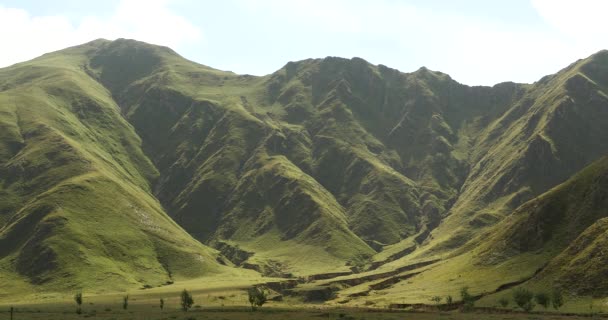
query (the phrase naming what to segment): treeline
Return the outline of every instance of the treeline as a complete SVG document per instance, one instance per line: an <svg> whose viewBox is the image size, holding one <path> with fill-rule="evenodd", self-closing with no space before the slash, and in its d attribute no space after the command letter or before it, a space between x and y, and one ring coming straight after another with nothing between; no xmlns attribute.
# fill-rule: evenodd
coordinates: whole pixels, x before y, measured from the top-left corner
<svg viewBox="0 0 608 320"><path fill-rule="evenodd" d="M555 288L551 293L543 292L539 292L535 293L525 288L519 288L513 290L512 299L516 307L526 312L531 312L537 305L543 307L545 310L552 306L555 310L559 310L564 305L564 297L562 292ZM461 308L459 309L465 312L472 311L475 306L475 302L479 298L471 294L468 287L462 287L460 290L460 302L455 302L451 295L445 296L445 298L441 296L433 296L430 300L440 308L443 306L447 309L453 309L455 306ZM508 308L511 302L511 300L507 297L503 297L497 301L502 308ZM442 305L442 301L446 302Z"/></svg>
<svg viewBox="0 0 608 320"><path fill-rule="evenodd" d="M268 300L268 290L262 286L253 286L247 290L248 296L248 301L251 306L251 310L254 311L263 306ZM194 299L192 294L188 290L184 289L180 295L180 309L186 313L194 304ZM76 313L81 315L82 311L82 306L84 299L82 292L79 292L74 295L74 300L77 306ZM122 297L122 306L123 310L127 310L129 306L129 294ZM165 306L165 298L159 298L159 305L161 312Z"/></svg>

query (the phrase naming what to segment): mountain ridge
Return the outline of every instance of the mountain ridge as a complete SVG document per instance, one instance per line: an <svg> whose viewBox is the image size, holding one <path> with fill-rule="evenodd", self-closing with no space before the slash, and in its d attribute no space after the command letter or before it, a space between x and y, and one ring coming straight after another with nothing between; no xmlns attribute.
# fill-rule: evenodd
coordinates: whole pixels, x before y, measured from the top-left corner
<svg viewBox="0 0 608 320"><path fill-rule="evenodd" d="M356 58L348 59L331 57L290 62L272 74L262 76L238 75L188 61L170 49L121 38L115 41L98 40L43 56L0 70L0 98L2 102L0 163L2 172L0 195L6 204L0 209L0 246L3 271L41 284L68 267L59 262L72 254L60 248L60 239L72 237L71 244L86 243L79 232L60 229L67 223L74 230L93 222L78 221L83 209L103 217L100 207L117 217L98 224L115 224L124 211L136 215L143 209L127 204L139 198L158 221L154 228L169 228L189 245L172 245L175 252L198 252L209 261L203 269L219 275L244 271L233 266L248 266L268 275L310 276L335 272L355 273L368 269L397 267L429 259L445 260L446 267L476 251L480 236L503 224L513 210L563 182L608 151L607 125L608 51L601 51L533 84L502 83L491 86L463 86L448 75L422 67L411 74ZM165 282L179 269L185 278L206 275L206 271L191 271L181 263L169 272L157 258L159 248L143 254L148 264L158 265L158 273L132 280L141 268L128 263L118 268L134 268L120 274L131 283ZM18 208L19 199L38 199L44 191L61 194L53 203L73 203L72 215L58 213L53 204ZM114 259L105 244L91 243L89 253L96 269L111 270ZM170 241L148 231L136 218L125 234L144 229L139 241ZM5 244L29 227L38 234L15 248ZM58 264L39 268L25 257L56 255ZM17 160L29 154L31 160L48 159L44 166L16 168ZM106 199L124 197L125 205L118 210L111 210ZM20 191L28 186L20 172L32 177L32 194ZM56 247L44 245L47 235L59 234ZM385 261L383 250L405 252ZM250 252L246 260L232 258L233 252ZM36 129L24 130L27 121L37 125ZM61 172L66 162L75 173ZM43 217L30 223L19 217ZM80 202L70 199L84 189ZM99 207L85 207L88 198ZM12 261L10 257L21 252L23 258ZM39 106L25 113L27 104ZM15 227L20 218L27 227ZM217 248L230 260L205 245ZM73 283L96 283L80 279ZM93 195L99 189L106 197ZM24 213L10 214L20 208Z"/></svg>

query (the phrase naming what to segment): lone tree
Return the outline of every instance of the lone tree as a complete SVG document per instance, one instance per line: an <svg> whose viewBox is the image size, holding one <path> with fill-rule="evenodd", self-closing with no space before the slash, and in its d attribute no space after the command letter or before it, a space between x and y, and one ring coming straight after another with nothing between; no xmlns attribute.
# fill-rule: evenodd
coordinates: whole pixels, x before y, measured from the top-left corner
<svg viewBox="0 0 608 320"><path fill-rule="evenodd" d="M466 312L471 311L472 311L474 307L475 299L469 292L469 288L465 286L461 288L460 292L461 298L463 304L462 306L462 310Z"/></svg>
<svg viewBox="0 0 608 320"><path fill-rule="evenodd" d="M183 311L188 311L188 309L190 309L194 303L194 301L192 295L185 289L184 289L181 294L181 306Z"/></svg>
<svg viewBox="0 0 608 320"><path fill-rule="evenodd" d="M498 301L500 305L504 308L505 308L509 305L509 301L508 298L504 297L502 298Z"/></svg>
<svg viewBox="0 0 608 320"><path fill-rule="evenodd" d="M129 295L127 295L123 297L123 309L126 310L127 310L128 307Z"/></svg>
<svg viewBox="0 0 608 320"><path fill-rule="evenodd" d="M544 309L547 309L549 306L551 301L551 297L546 293L542 292L535 294L535 299L536 303L542 306L543 306Z"/></svg>
<svg viewBox="0 0 608 320"><path fill-rule="evenodd" d="M82 310L81 311L81 306L83 302L83 296L81 292L79 292L75 294L74 299L77 304L77 314L81 314Z"/></svg>
<svg viewBox="0 0 608 320"><path fill-rule="evenodd" d="M164 308L164 299L162 298L160 298L160 306L161 312Z"/></svg>
<svg viewBox="0 0 608 320"><path fill-rule="evenodd" d="M561 291L557 289L554 289L552 293L551 298L552 305L555 310L558 310L564 304L564 300L563 295Z"/></svg>
<svg viewBox="0 0 608 320"><path fill-rule="evenodd" d="M534 295L530 290L523 288L519 288L514 291L513 296L515 303L523 310L527 312L529 312L533 310L534 306L535 306L533 301Z"/></svg>
<svg viewBox="0 0 608 320"><path fill-rule="evenodd" d="M267 291L263 288L258 286L254 286L248 289L248 298L249 302L251 305L252 311L255 311L257 307L262 307L267 301Z"/></svg>

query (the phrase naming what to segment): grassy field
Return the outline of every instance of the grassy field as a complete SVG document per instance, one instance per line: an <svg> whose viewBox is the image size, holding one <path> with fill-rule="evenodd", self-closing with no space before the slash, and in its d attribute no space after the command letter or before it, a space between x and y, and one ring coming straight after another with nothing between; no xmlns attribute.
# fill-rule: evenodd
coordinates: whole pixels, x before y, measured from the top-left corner
<svg viewBox="0 0 608 320"><path fill-rule="evenodd" d="M562 311L579 315L563 315L537 308L536 313L526 314L511 309L502 311L486 309L494 304L487 301L478 301L477 305L483 308L470 313L463 313L457 310L445 312L431 310L426 312L396 309L388 309L387 305L376 305L372 307L348 307L319 303L306 303L301 298L285 296L282 301L271 301L253 313L248 304L246 287L260 282L252 279L236 279L205 278L201 279L178 282L172 285L143 290L137 289L126 292L103 294L83 292L82 314L76 314L77 306L71 294L46 294L6 297L0 303L0 319L10 319L9 308L14 307L13 319L42 319L49 320L90 318L95 319L119 320L126 319L254 319L344 319L348 320L379 319L393 320L402 319L455 319L579 319L588 318L594 312L596 316L603 315L605 300L580 298L576 299L567 299ZM180 309L180 291L187 288L193 295L194 305L187 313ZM123 309L122 300L125 295L129 295L129 304L127 310ZM164 307L161 311L159 304L161 297L164 301ZM270 299L277 294L269 294ZM268 277L268 281L277 280Z"/></svg>
<svg viewBox="0 0 608 320"><path fill-rule="evenodd" d="M479 319L497 320L518 319L588 319L588 316L575 316L544 314L505 313L485 313L481 312L461 313L456 311L452 312L420 312L394 311L383 309L359 309L307 308L265 307L255 312L245 307L221 307L199 308L186 312L171 307L161 311L158 306L142 304L135 304L127 310L96 305L86 306L82 314L76 314L74 309L67 306L59 307L36 305L24 307L17 309L14 315L14 319L42 319L49 320L90 318L95 319L150 319L249 319L253 320L260 319L289 319L293 320L306 319L336 319L355 320L374 319L395 320L402 319L425 320L437 319L454 320ZM5 310L0 313L0 319L8 319L9 313Z"/></svg>

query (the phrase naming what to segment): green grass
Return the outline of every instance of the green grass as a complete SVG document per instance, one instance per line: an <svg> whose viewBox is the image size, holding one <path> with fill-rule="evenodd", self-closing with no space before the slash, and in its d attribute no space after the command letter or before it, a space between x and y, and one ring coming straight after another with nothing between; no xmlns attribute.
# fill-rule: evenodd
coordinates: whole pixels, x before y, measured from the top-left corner
<svg viewBox="0 0 608 320"><path fill-rule="evenodd" d="M358 59L329 58L291 62L273 74L262 77L236 75L188 61L169 49L121 38L116 41L96 40L0 70L0 298L42 292L59 297L77 289L105 295L150 286L157 290L175 290L166 283L205 279L239 278L248 284L264 279L258 272L236 266L211 247L223 242L250 253L241 264L273 276L304 277L336 272L364 272L299 285L301 290L323 288L335 280L352 281L393 271L391 275L338 288L340 300L353 293L369 292L368 296L349 298L349 305L427 302L433 295L455 295L463 285L478 293L490 293L506 283L527 279L549 261L546 271L525 284L537 288L551 287L555 281L582 294L606 295L589 290L605 261L592 253L605 247L602 198L601 164L581 173L573 183L550 190L608 151L607 99L606 52L600 52L532 85L506 83L491 87L467 87L440 73L424 68L409 74ZM375 291L368 287L411 273L421 273ZM402 267L431 260L439 262L413 270L395 271ZM573 276L584 279L587 286L574 284Z"/></svg>
<svg viewBox="0 0 608 320"><path fill-rule="evenodd" d="M0 316L6 317L11 306L15 308L15 319L79 319L83 318L104 319L286 319L380 319L393 320L406 318L415 320L438 319L464 320L469 319L580 319L584 317L564 316L558 314L488 313L481 311L466 313L455 311L438 312L437 310L429 310L425 312L394 309L390 310L383 306L368 305L357 308L303 304L289 298L279 302L271 301L255 312L250 311L245 290L246 282L234 282L228 285L224 280L214 279L186 281L167 287L127 292L130 296L128 310L122 310L122 298L125 293L96 295L83 292L82 314L76 314L76 305L71 295L39 295L31 300L23 299L17 303L3 302L0 306ZM194 306L188 313L180 310L179 292L186 287L193 294ZM569 312L576 310L585 313L584 309L589 307L590 300L580 299L565 305L562 311ZM595 310L599 313L603 301L595 300ZM160 311L159 304L160 297L165 300L164 310Z"/></svg>
<svg viewBox="0 0 608 320"><path fill-rule="evenodd" d="M22 291L28 292L38 285L51 292L77 288L111 291L148 285L155 286L179 279L220 274L240 274L256 277L255 273L237 270L218 264L216 251L200 244L169 218L152 192L152 184L160 174L141 148L142 142L132 127L122 116L118 107L107 90L81 69L88 45L58 54L47 55L31 62L2 70L2 82L9 88L0 94L3 103L2 124L9 128L6 141L14 144L3 145L3 177L0 187L3 226L0 233L3 296Z"/></svg>

